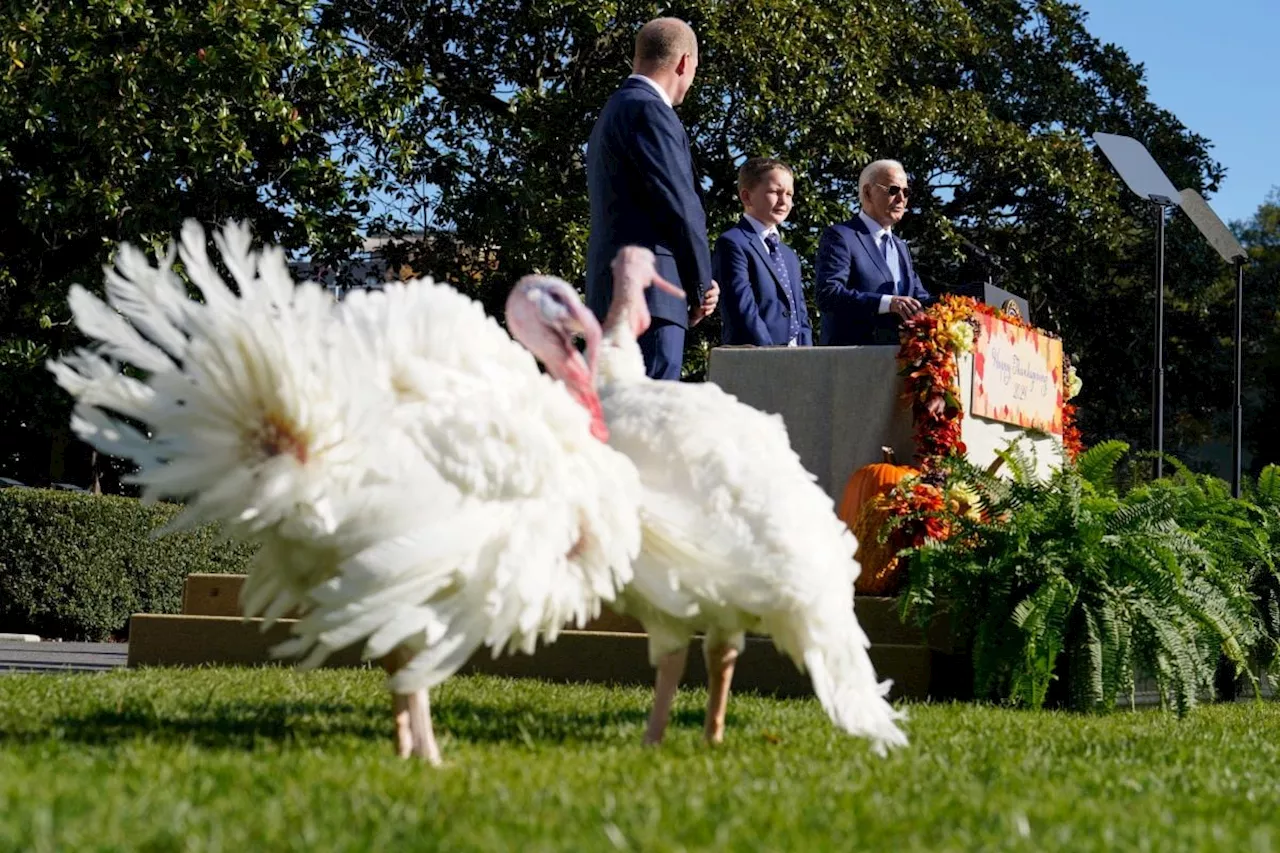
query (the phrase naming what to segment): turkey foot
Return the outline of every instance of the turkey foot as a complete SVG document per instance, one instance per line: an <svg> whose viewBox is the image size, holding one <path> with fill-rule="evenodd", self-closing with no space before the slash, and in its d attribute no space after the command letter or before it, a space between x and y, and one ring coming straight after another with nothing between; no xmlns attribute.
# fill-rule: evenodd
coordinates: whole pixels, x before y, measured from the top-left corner
<svg viewBox="0 0 1280 853"><path fill-rule="evenodd" d="M403 759L414 757L424 759L433 766L440 766L442 761L431 723L429 699L425 688L410 694L393 694L393 707L396 729L396 754ZM378 661L386 672L393 675L411 659L411 653L398 647Z"/></svg>

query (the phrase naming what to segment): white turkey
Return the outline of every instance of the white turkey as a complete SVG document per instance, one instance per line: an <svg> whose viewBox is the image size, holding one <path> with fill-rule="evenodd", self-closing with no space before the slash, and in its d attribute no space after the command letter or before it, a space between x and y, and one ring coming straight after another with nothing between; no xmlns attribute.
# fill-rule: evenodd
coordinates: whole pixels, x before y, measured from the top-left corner
<svg viewBox="0 0 1280 853"><path fill-rule="evenodd" d="M204 302L191 301L173 269L174 251L154 268L139 250L123 245L107 278L107 304L76 286L68 297L77 326L95 343L49 364L58 382L76 398L73 429L98 450L135 461L145 501L174 497L187 503L169 530L218 521L232 537L260 543L242 599L244 613L271 622L293 611L303 615L279 655L306 655L302 666L316 666L335 650L364 641L364 655L386 666L395 698L398 752L439 763L425 691L457 670L480 646L531 651L540 637L550 642L565 623L584 623L630 578L629 562L639 545L636 474L631 464L592 435L590 370L572 347L572 317L526 333L550 343L539 352L560 375L582 377L571 396L472 301L445 285L420 280L338 306L317 284L294 285L279 248L253 252L247 228L229 226L213 238L240 291L233 294L213 267L201 227L188 222L178 252ZM144 379L121 372L121 361Z"/></svg>
<svg viewBox="0 0 1280 853"><path fill-rule="evenodd" d="M344 326L359 330L379 364L377 383L396 399L392 424L441 477L481 511L461 531L472 542L465 561L435 575L416 563L414 549L430 542L432 535L391 542L345 564L340 574L311 595L311 612L293 628L298 639L281 651L292 654L310 647L319 656L368 636L367 657L409 648L413 654L390 679L392 690L423 692L453 674L483 645L494 651L533 653L538 642L553 642L565 625L585 626L630 578L630 562L639 549L639 483L633 464L609 447L593 379L594 369L575 348L574 337L590 314L579 303L560 313L532 309L519 284L508 299L507 320L565 383L539 372L536 361L472 300L446 285L423 280L350 295L337 311Z"/></svg>
<svg viewBox="0 0 1280 853"><path fill-rule="evenodd" d="M642 482L643 551L633 563L634 578L613 608L636 616L647 631L651 663L658 668L654 704L644 739L650 745L662 741L693 633L702 631L710 686L704 736L714 744L723 739L727 700L734 667L748 631L764 633L810 677L817 697L833 722L844 731L869 738L878 753L907 741L897 722L904 717L886 699L891 682L878 682L867 651L869 643L853 612L853 585L858 573L853 536L835 514L833 505L792 449L782 419L747 406L713 384L655 381L646 377L636 338L650 323L642 291L651 284L666 285L655 273L651 251L627 246L614 262L615 294L605 325L600 357L598 386L612 445L634 461ZM549 292L574 294L566 283L544 277L539 283Z"/></svg>

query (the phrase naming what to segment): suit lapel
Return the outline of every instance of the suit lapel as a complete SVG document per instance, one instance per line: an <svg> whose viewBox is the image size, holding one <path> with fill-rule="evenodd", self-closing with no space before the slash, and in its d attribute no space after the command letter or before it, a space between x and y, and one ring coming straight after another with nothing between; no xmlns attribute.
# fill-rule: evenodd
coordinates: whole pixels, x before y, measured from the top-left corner
<svg viewBox="0 0 1280 853"><path fill-rule="evenodd" d="M760 259L774 280L777 290L790 307L792 301L791 295L783 283L762 240L751 225L744 219L740 219L739 226L747 235L749 244L754 252ZM785 263L785 258L780 257L781 261Z"/></svg>
<svg viewBox="0 0 1280 853"><path fill-rule="evenodd" d="M756 233L750 223L743 219L741 219L738 226L746 235L751 249L764 264L777 283L781 284L776 270L760 236Z"/></svg>
<svg viewBox="0 0 1280 853"><path fill-rule="evenodd" d="M851 221L851 227L859 236L865 248L872 258L874 262L889 282L893 282L893 276L880 249L859 215Z"/></svg>

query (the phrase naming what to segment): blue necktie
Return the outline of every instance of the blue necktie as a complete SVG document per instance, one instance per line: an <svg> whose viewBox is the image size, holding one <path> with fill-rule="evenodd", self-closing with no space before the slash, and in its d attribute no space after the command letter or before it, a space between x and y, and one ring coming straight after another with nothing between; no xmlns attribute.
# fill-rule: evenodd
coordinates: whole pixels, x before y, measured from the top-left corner
<svg viewBox="0 0 1280 853"><path fill-rule="evenodd" d="M893 263L890 255L891 241L891 234L887 231L882 234L881 243L882 252L886 265L889 270L894 282L894 295L900 295L900 276L899 271Z"/></svg>
<svg viewBox="0 0 1280 853"><path fill-rule="evenodd" d="M781 282L787 293L791 304L791 309L788 315L788 333L790 341L798 341L800 326L798 316L797 296L791 284L785 261L781 256L779 236L776 232L770 232L765 235L764 239L769 251L770 258Z"/></svg>

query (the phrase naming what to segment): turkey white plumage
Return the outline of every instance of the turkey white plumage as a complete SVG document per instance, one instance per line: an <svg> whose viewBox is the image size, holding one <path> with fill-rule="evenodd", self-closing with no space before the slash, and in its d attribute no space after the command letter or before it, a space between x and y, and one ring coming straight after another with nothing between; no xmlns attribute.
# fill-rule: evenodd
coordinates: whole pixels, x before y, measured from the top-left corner
<svg viewBox="0 0 1280 853"><path fill-rule="evenodd" d="M76 324L95 344L49 364L59 384L76 398L73 429L97 450L134 460L144 500L179 499L187 506L171 528L219 522L231 536L259 543L242 599L244 613L271 622L290 612L302 613L291 639L275 651L314 667L337 649L363 641L365 657L382 660L396 698L398 751L439 762L425 691L454 673L479 647L530 652L539 640L552 641L565 624L583 624L630 579L630 559L639 547L638 482L630 462L593 437L591 386L567 393L473 301L447 286L422 279L336 305L317 284L294 285L279 249L252 250L248 229L231 225L213 238L239 292L227 288L208 256L202 228L187 222L178 254L204 301L190 300L172 267L173 251L155 268L138 250L124 245L107 275L107 303L77 287L69 295ZM570 344L544 354L563 375L590 375ZM538 330L547 340L572 341L567 317L564 328ZM121 373L120 361L145 379Z"/></svg>
<svg viewBox="0 0 1280 853"><path fill-rule="evenodd" d="M382 626L369 644L372 655L404 637L423 635L432 641L392 678L393 689L429 689L457 670L479 647L532 653L538 641L552 642L565 625L585 626L630 578L630 561L639 546L637 474L629 461L593 436L591 414L555 379L538 371L535 360L474 302L446 285L421 281L351 296L338 310L344 324L360 330L375 352L377 382L395 398L394 424L435 472L484 512L472 521L474 552L464 571L465 584L450 588L444 576L428 607L394 594L405 572L419 584L426 575L384 555L351 567L325 589L324 600L294 629L303 644L313 640L324 648L345 645L374 625ZM543 332L561 346L546 355L564 374L588 370L566 331L547 328ZM518 285L509 301L509 323L524 322ZM577 392L595 398L587 378Z"/></svg>

